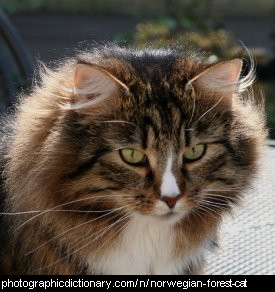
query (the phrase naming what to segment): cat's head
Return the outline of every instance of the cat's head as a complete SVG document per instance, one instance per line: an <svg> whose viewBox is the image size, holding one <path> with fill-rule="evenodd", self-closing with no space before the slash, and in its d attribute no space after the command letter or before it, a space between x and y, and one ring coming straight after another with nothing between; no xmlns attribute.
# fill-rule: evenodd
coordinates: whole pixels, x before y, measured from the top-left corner
<svg viewBox="0 0 275 292"><path fill-rule="evenodd" d="M265 136L264 122L262 109L255 103L252 95L247 93L254 80L253 69L245 76L241 76L242 62L239 58L212 64L191 56L186 56L175 50L147 50L141 51L113 48L105 49L81 55L79 59L45 77L40 88L23 107L23 112L28 118L22 119L21 126L31 138L29 144L33 161L23 165L19 172L27 165L34 167L30 180L35 176L41 183L29 184L32 188L37 184L41 190L48 186L58 191L58 195L52 190L48 192L58 206L57 200L71 209L92 210L119 210L131 214L140 214L171 222L177 222L189 216L196 216L200 218L206 216L218 217L225 211L230 209L250 183L255 173Z"/></svg>
<svg viewBox="0 0 275 292"><path fill-rule="evenodd" d="M184 57L174 51L124 51L108 53L109 55L82 55L74 67L73 80L73 94L63 107L63 119L59 125L62 136L63 147L69 149L70 157L64 155L68 167L64 172L66 197L77 201L81 208L101 210L115 208L125 208L128 212L146 215L164 220L175 222L191 214L219 216L237 202L240 195L250 182L256 170L259 153L264 137L262 114L252 101L243 97L254 78L251 71L248 76L241 77L242 61L238 59L209 64L188 57ZM80 200L90 196L95 200Z"/></svg>

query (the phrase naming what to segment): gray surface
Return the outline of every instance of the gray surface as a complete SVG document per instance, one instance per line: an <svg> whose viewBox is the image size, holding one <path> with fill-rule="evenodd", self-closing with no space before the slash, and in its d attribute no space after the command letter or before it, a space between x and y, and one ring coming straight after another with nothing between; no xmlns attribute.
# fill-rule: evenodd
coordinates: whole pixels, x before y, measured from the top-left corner
<svg viewBox="0 0 275 292"><path fill-rule="evenodd" d="M261 172L258 179L254 184L253 190L248 192L245 196L241 205L236 209L232 216L225 218L220 230L220 247L215 253L208 256L208 264L205 270L205 274L224 275L228 274L235 275L254 275L258 274L275 275L275 148L269 147L264 158Z"/></svg>

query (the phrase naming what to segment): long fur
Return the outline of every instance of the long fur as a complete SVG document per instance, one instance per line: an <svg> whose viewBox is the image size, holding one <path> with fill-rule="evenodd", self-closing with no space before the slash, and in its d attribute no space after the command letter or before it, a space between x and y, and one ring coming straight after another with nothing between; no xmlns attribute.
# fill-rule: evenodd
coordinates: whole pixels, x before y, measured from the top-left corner
<svg viewBox="0 0 275 292"><path fill-rule="evenodd" d="M216 243L216 233L223 214L230 211L249 187L258 170L260 158L265 145L266 133L263 107L252 94L251 86L254 80L254 69L252 65L248 75L240 77L238 90L230 98L194 85L191 91L185 84L215 64L210 64L191 53L183 53L177 49L163 50L146 49L142 50L126 49L113 46L103 46L81 54L58 65L55 69L41 68L40 77L29 94L20 96L13 114L7 117L3 123L0 142L2 176L1 195L3 208L2 217L3 221L0 254L1 272L8 274L111 274L127 273L152 274L195 274L201 271L204 261L204 251ZM97 104L87 102L77 107L82 92L74 92L74 69L79 63L97 67L123 86L117 86L116 91ZM172 213L161 197L160 191L170 151L174 160L171 169L180 195ZM140 167L127 164L121 158L119 151L124 148L134 148L144 152L148 162ZM185 150L198 144L206 144L206 153L194 163L184 163L183 156Z"/></svg>

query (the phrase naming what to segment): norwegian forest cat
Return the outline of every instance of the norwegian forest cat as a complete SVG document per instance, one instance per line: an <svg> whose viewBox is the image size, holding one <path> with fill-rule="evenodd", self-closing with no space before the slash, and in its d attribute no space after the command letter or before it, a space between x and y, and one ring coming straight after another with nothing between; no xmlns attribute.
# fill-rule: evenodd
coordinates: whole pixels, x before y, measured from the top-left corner
<svg viewBox="0 0 275 292"><path fill-rule="evenodd" d="M1 231L1 273L12 274L197 274L202 272L205 251L216 245L216 235L222 216L236 204L256 174L266 135L263 106L256 102L250 89L254 79L253 67L246 75L242 74L242 59L236 59L211 63L205 58L175 49L158 50L148 49L141 50L121 48L110 45L92 49L60 64L54 69L42 68L41 81L37 82L29 94L21 97L13 113L2 122L1 139L1 166L2 178L1 204L3 208Z"/></svg>

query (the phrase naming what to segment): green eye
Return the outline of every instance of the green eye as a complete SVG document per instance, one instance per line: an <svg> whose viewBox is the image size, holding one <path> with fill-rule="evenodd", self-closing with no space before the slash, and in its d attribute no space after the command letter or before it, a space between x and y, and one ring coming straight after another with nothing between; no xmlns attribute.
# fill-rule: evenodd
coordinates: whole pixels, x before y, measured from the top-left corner
<svg viewBox="0 0 275 292"><path fill-rule="evenodd" d="M183 155L184 157L184 161L187 162L192 162L200 159L204 154L206 149L206 145L204 144L199 144L195 146L187 148Z"/></svg>
<svg viewBox="0 0 275 292"><path fill-rule="evenodd" d="M120 155L124 162L126 162L126 163L138 166L143 165L147 162L147 158L145 154L138 150L127 148L120 150Z"/></svg>

